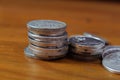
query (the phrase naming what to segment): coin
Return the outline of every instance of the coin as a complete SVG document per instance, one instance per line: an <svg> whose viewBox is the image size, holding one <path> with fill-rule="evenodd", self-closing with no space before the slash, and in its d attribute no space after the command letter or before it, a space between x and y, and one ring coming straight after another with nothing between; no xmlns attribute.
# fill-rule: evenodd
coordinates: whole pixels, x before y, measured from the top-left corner
<svg viewBox="0 0 120 80"><path fill-rule="evenodd" d="M60 53L56 52L57 55L51 55L53 54L49 55L51 54L46 54L49 52L45 52L47 53L37 50L31 49L31 52L37 56L38 57L40 58L38 59L48 60L52 60L62 58L66 56L66 54L65 56L66 52L60 52L62 53L58 52ZM57 54L57 53L58 53L59 54Z"/></svg>
<svg viewBox="0 0 120 80"><path fill-rule="evenodd" d="M41 52L37 54L34 55L41 56L53 56L66 55L67 51L68 51L68 47L66 46L65 46L61 48L54 48L56 49L52 48L53 49L49 48L44 48L36 46L32 44L29 44L28 48L34 51Z"/></svg>
<svg viewBox="0 0 120 80"><path fill-rule="evenodd" d="M40 58L38 57L34 54L33 54L31 50L27 47L27 48L24 49L24 52L26 56L31 58L38 59Z"/></svg>
<svg viewBox="0 0 120 80"><path fill-rule="evenodd" d="M39 42L39 39L36 39L29 37L29 41L30 43L43 48L59 48L65 46L69 45L68 44L67 40L55 41L42 41L40 40Z"/></svg>
<svg viewBox="0 0 120 80"><path fill-rule="evenodd" d="M113 73L115 73L120 74L120 51L116 52L115 52L105 56L103 59L102 63L105 68L109 71Z"/></svg>
<svg viewBox="0 0 120 80"><path fill-rule="evenodd" d="M114 52L120 51L120 46L109 46L105 47L102 54L102 58L103 58L107 55L111 54L112 53L116 53Z"/></svg>
<svg viewBox="0 0 120 80"><path fill-rule="evenodd" d="M69 39L69 41L71 45L80 46L85 46L95 48L99 48L103 47L105 43L103 41L93 38L79 35L73 35L75 36L71 36Z"/></svg>
<svg viewBox="0 0 120 80"><path fill-rule="evenodd" d="M64 41L65 40L66 42L67 39L67 35L68 37L67 32L63 33L62 35L56 36L45 36L34 34L30 32L28 32L28 36L34 39L36 39L43 42L44 40L44 42L51 41Z"/></svg>
<svg viewBox="0 0 120 80"><path fill-rule="evenodd" d="M33 33L36 34L45 35L49 35L53 36L60 35L64 33L66 28L66 23L60 21L54 20L35 20L28 22L27 27L28 27L28 31Z"/></svg>
<svg viewBox="0 0 120 80"><path fill-rule="evenodd" d="M32 50L27 47L28 48L25 48L24 52L26 56L34 59L49 60L53 60L60 59L64 57L66 56L64 55L63 55L55 56L57 55L53 56L46 56L44 55L38 56L35 54L42 54L42 52L34 50Z"/></svg>
<svg viewBox="0 0 120 80"><path fill-rule="evenodd" d="M105 42L105 45L109 45L110 43L105 39L95 35L87 32L83 33L84 36L95 38Z"/></svg>
<svg viewBox="0 0 120 80"><path fill-rule="evenodd" d="M84 52L89 53L92 55L100 54L103 50L102 49L105 45L105 43L103 41L90 37L78 35L74 35L70 37L69 40L69 45L73 46L71 48L73 52L80 54Z"/></svg>

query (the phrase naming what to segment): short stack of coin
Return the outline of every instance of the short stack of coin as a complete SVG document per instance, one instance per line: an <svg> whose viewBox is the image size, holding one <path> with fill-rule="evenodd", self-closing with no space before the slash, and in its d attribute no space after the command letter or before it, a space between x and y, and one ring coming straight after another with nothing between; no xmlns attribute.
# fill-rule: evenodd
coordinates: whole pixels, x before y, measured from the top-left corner
<svg viewBox="0 0 120 80"><path fill-rule="evenodd" d="M66 31L66 23L60 21L52 20L35 20L28 22L27 26L28 30L29 45L28 46L25 50L25 52L26 56L39 59L48 60L52 60L64 57L66 54L68 50L67 32Z"/></svg>
<svg viewBox="0 0 120 80"><path fill-rule="evenodd" d="M89 36L91 35L90 33L88 37L88 34L83 34L85 35L74 35L69 38L69 46L70 44L69 51L71 52L71 56L78 59L87 60L93 60L97 59L102 55L103 49L105 45L105 41L104 41L97 37Z"/></svg>

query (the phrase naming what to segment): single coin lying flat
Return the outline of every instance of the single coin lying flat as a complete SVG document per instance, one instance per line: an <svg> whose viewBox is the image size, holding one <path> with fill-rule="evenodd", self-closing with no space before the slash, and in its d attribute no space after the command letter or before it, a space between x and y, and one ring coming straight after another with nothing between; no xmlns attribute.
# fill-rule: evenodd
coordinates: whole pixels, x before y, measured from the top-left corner
<svg viewBox="0 0 120 80"><path fill-rule="evenodd" d="M102 61L103 66L109 71L113 73L120 74L120 51L116 51L118 52L115 52L105 56Z"/></svg>

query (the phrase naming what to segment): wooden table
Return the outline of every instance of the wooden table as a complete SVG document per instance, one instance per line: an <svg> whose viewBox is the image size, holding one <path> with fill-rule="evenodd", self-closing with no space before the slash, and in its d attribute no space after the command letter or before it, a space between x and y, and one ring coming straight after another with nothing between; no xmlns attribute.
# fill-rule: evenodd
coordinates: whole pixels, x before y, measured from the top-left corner
<svg viewBox="0 0 120 80"><path fill-rule="evenodd" d="M114 45L120 45L120 5L119 3L97 2L82 2L78 0L73 1L71 0L42 0L44 1L36 0L0 0L0 80L120 80L120 75L113 74L104 69L100 62L93 61L93 62L76 61L76 60L65 58L60 60L52 61L44 61L31 59L24 56L24 48L28 45L27 32L26 23L31 20L36 19L53 19L63 21L67 23L68 25L67 30L69 34L69 35L76 34L81 34L84 32L89 32L103 37L107 39Z"/></svg>

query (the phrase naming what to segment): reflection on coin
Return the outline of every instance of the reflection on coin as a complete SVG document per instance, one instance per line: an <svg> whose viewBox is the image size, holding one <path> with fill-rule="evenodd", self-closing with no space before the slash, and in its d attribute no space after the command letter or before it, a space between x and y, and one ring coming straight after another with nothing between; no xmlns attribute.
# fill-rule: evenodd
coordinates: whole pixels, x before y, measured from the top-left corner
<svg viewBox="0 0 120 80"><path fill-rule="evenodd" d="M110 43L106 40L100 37L90 33L84 32L86 33L83 33L84 36L91 37L98 39L105 42L105 45L109 45Z"/></svg>
<svg viewBox="0 0 120 80"><path fill-rule="evenodd" d="M34 34L30 32L28 32L28 36L32 38L37 39L40 41L45 41L43 42L52 41L62 41L60 40L64 41L62 40L67 40L67 35L68 37L67 32L63 33L62 35L56 36L45 36Z"/></svg>
<svg viewBox="0 0 120 80"><path fill-rule="evenodd" d="M67 40L65 41L66 40L62 41L64 40L60 41L48 41L50 42L46 41L39 41L38 39L34 39L30 37L29 36L29 41L30 43L43 48L58 48L69 45L66 43L68 43Z"/></svg>
<svg viewBox="0 0 120 80"><path fill-rule="evenodd" d="M102 56L103 59L105 56L110 54L113 53L120 51L120 46L106 46L103 51Z"/></svg>
<svg viewBox="0 0 120 80"><path fill-rule="evenodd" d="M102 62L103 66L109 71L113 73L115 73L120 74L120 51L116 52L115 52L105 56Z"/></svg>
<svg viewBox="0 0 120 80"><path fill-rule="evenodd" d="M54 20L34 20L32 21L31 21L27 24L28 30L29 31L35 34L48 35L55 36L56 35L60 35L64 33L66 28L66 23L60 21Z"/></svg>

